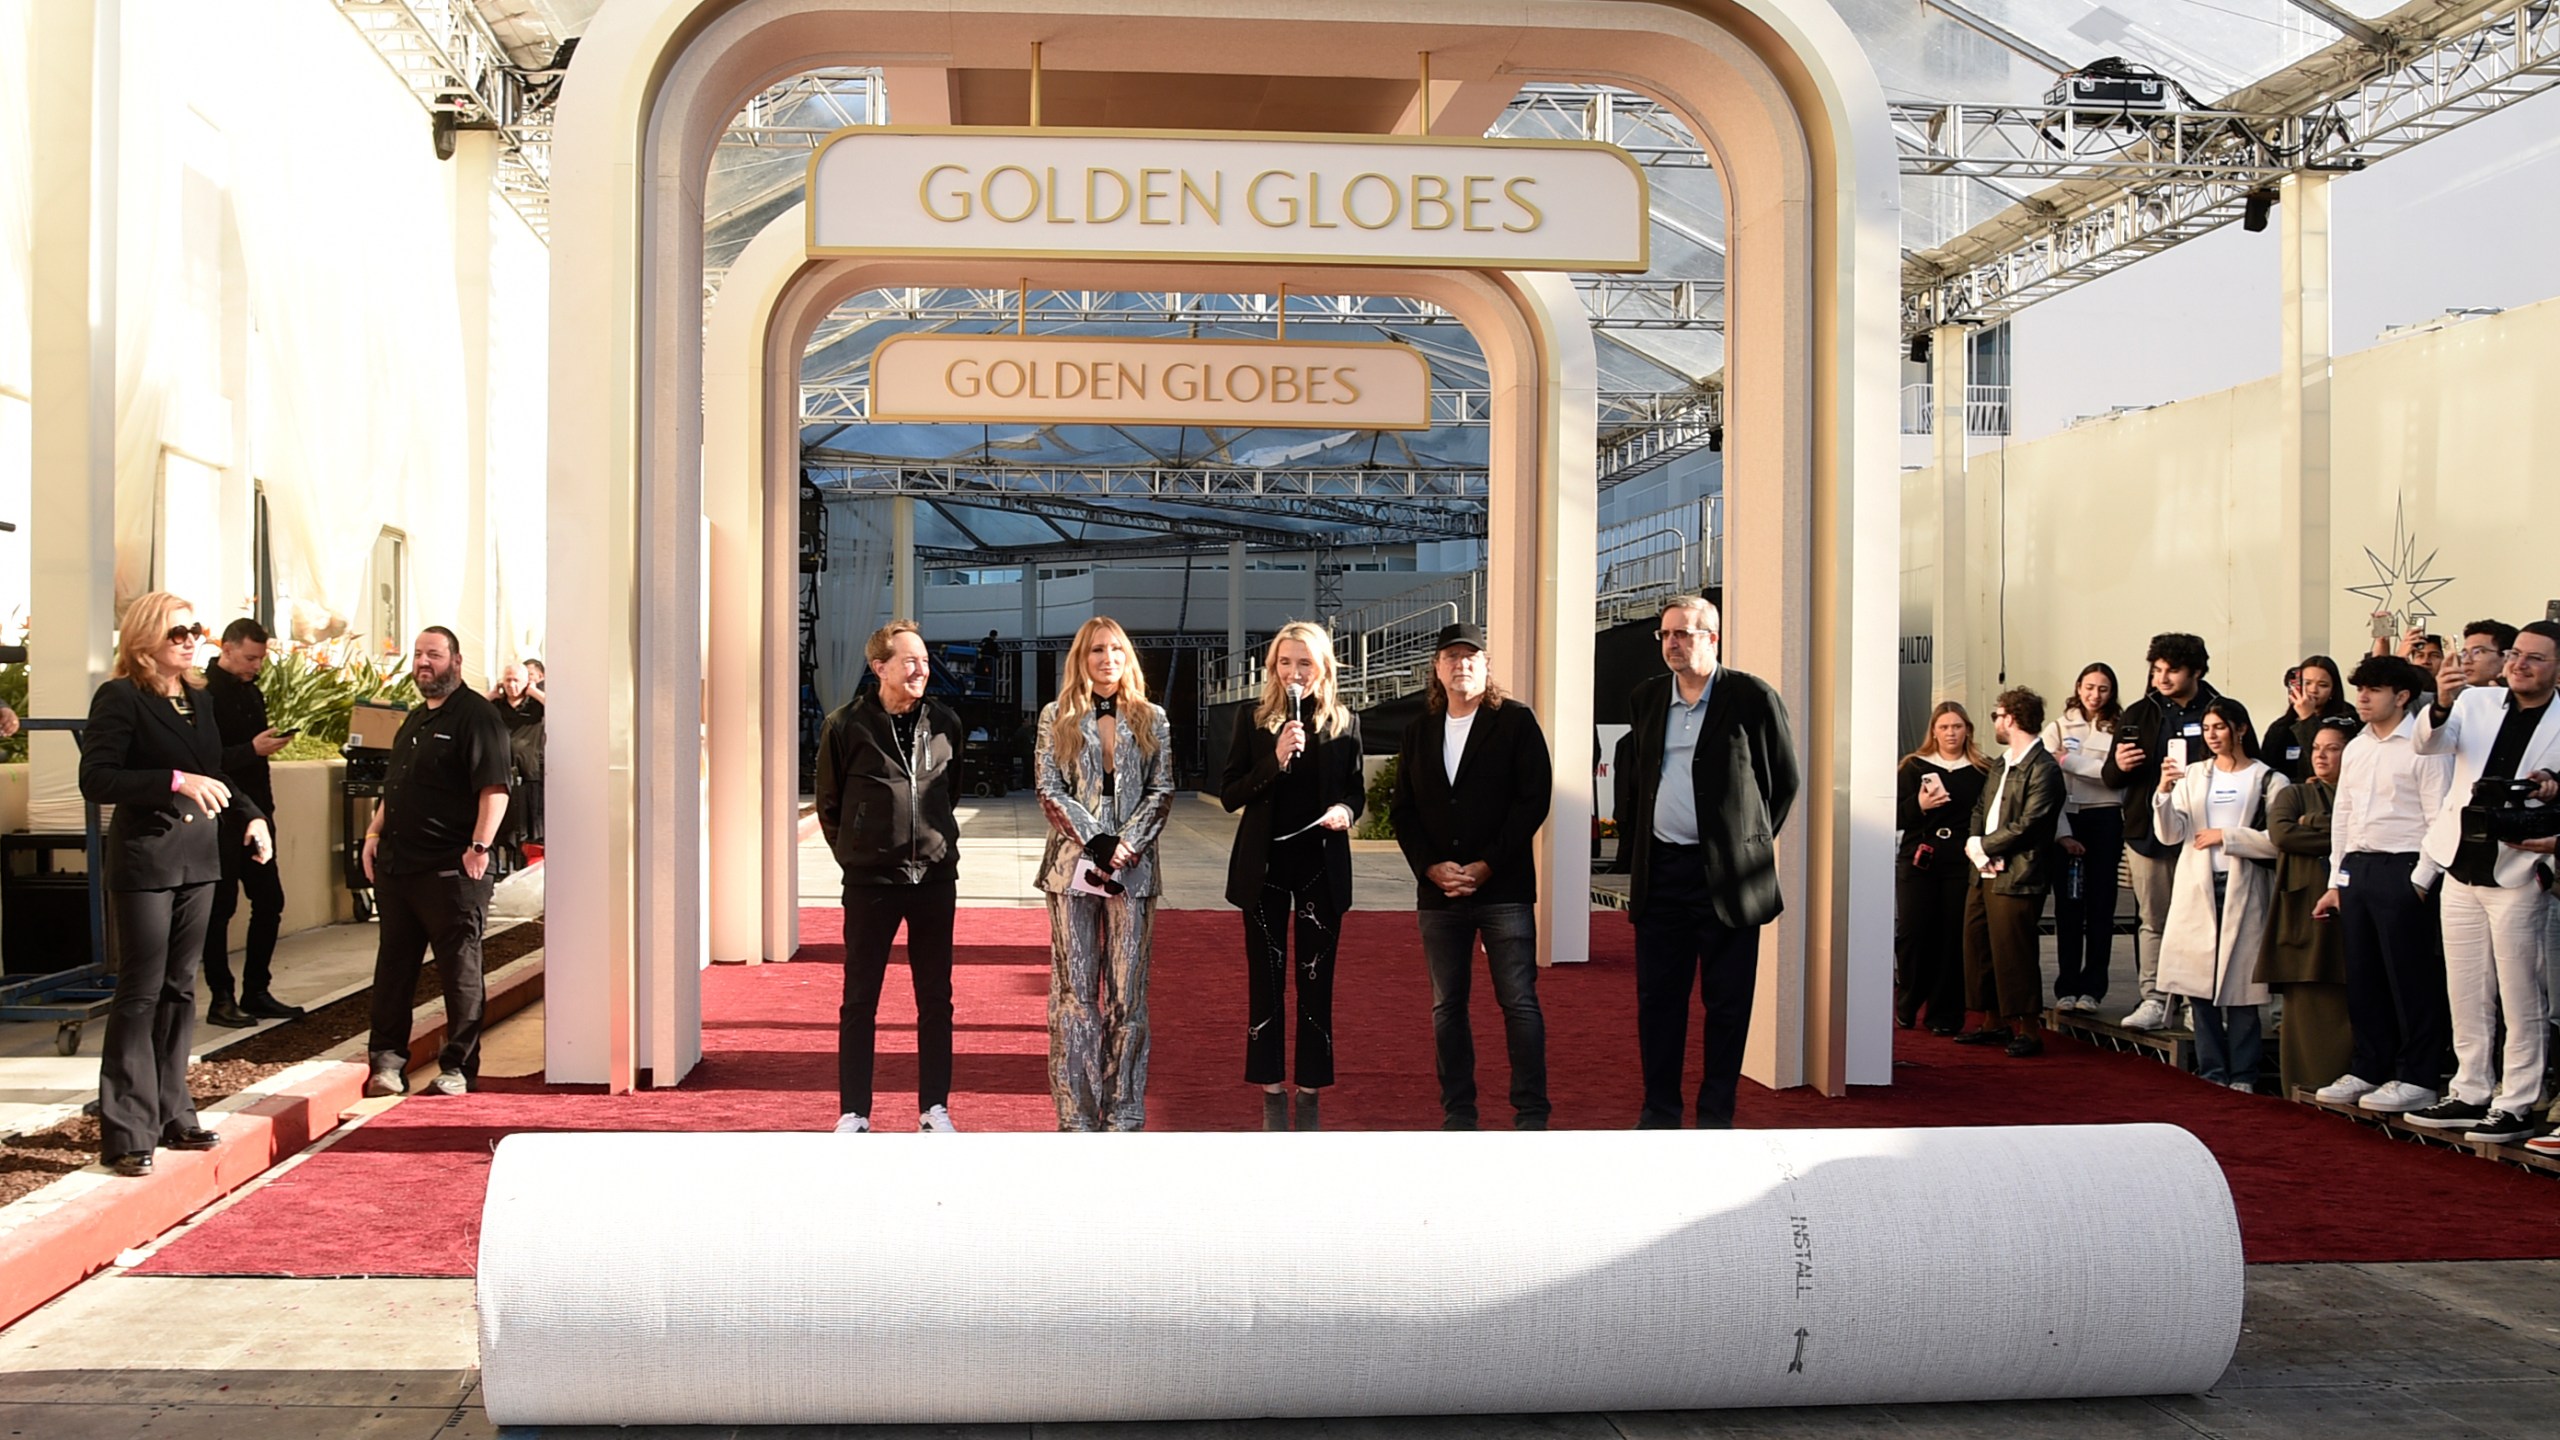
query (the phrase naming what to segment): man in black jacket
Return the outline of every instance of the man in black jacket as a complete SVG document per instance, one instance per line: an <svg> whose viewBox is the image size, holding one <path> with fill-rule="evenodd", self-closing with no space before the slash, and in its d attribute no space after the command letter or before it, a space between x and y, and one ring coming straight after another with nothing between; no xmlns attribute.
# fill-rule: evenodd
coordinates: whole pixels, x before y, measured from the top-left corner
<svg viewBox="0 0 2560 1440"><path fill-rule="evenodd" d="M246 1028L260 1019L291 1019L304 1013L302 1008L278 1001L271 993L272 964L285 900L278 864L248 864L244 834L246 820L226 811L221 838L221 878L215 885L201 964L208 993L207 1023L226 1028ZM257 620L243 616L223 631L220 653L205 669L207 698L223 750L224 773L276 823L269 760L291 738L270 728L265 698L258 682L267 654L269 635ZM236 990L228 956L229 924L244 889L251 907L240 988Z"/></svg>
<svg viewBox="0 0 2560 1440"><path fill-rule="evenodd" d="M2023 1058L2042 1053L2039 1025L2043 985L2038 924L2046 895L2061 864L2057 834L2064 801L2064 779L2058 763L2043 748L2044 701L2034 690L2016 687L1996 697L1992 713L1995 740L2003 747L1972 813L1965 853L1972 868L1965 914L1964 966L1968 1007L1982 1013L1982 1024L1955 1037L1959 1044L2005 1043L2009 1056Z"/></svg>
<svg viewBox="0 0 2560 1440"><path fill-rule="evenodd" d="M863 693L828 717L820 736L815 795L816 816L844 874L844 990L839 1022L840 1134L870 1130L877 1010L893 940L904 923L917 1012L919 1131L945 1134L955 1129L948 1111L953 1042L952 974L958 847L959 754L965 731L953 711L924 697L931 666L915 622L898 619L871 634L865 646L868 665L879 682L877 694Z"/></svg>
<svg viewBox="0 0 2560 1440"><path fill-rule="evenodd" d="M1533 840L1551 805L1550 756L1535 714L1489 682L1480 627L1460 622L1441 629L1425 708L1403 735L1391 812L1397 841L1417 879L1418 922L1432 981L1435 1050L1447 1131L1478 1129L1475 1053L1468 1007L1473 953L1480 935L1496 1000L1503 1012L1515 1129L1544 1130L1549 1122L1543 1017L1536 991L1536 877Z"/></svg>
<svg viewBox="0 0 2560 1440"><path fill-rule="evenodd" d="M1704 1001L1703 1068L1696 1099L1699 1128L1730 1128L1756 984L1759 930L1783 909L1773 847L1799 788L1800 771L1783 702L1765 681L1717 663L1720 619L1714 606L1699 596L1675 596L1663 604L1656 633L1669 674L1641 682L1631 696L1630 761L1617 772L1614 808L1631 861L1630 912L1635 924L1639 1041L1645 1093L1639 1128L1676 1128L1681 1122L1683 1063L1692 988Z"/></svg>
<svg viewBox="0 0 2560 1440"><path fill-rule="evenodd" d="M2150 688L2143 698L2124 708L2115 731L2116 744L2101 767L2103 784L2124 791L2123 825L2138 912L2137 975L2140 1003L2122 1022L2128 1028L2150 1030L2169 1028L2182 1006L2159 989L2157 981L2161 936L2166 929L2179 848L2156 839L2152 821L2152 801L2158 790L2162 762L2172 745L2183 747L2182 762L2193 767L2207 758L2201 729L2205 711L2219 693L2203 679L2211 666L2205 644L2195 635L2171 631L2153 636L2147 654Z"/></svg>

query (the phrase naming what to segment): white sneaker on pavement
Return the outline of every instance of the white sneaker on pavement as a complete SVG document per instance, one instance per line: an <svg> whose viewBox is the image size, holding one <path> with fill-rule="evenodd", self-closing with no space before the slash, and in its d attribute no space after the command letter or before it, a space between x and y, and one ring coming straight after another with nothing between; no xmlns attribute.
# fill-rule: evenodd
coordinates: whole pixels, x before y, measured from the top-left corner
<svg viewBox="0 0 2560 1440"><path fill-rule="evenodd" d="M2338 1104L2352 1104L2382 1087L2349 1073L2317 1090L2314 1097L2321 1101Z"/></svg>
<svg viewBox="0 0 2560 1440"><path fill-rule="evenodd" d="M2360 1108L2381 1113L2403 1113L2422 1109L2436 1104L2440 1097L2433 1090L2405 1082L2392 1081L2365 1095L2357 1102Z"/></svg>
<svg viewBox="0 0 2560 1440"><path fill-rule="evenodd" d="M843 1114L834 1127L834 1133L843 1134L853 1134L866 1133L871 1129L866 1116L853 1113Z"/></svg>
<svg viewBox="0 0 2560 1440"><path fill-rule="evenodd" d="M924 1110L920 1115L918 1129L920 1133L956 1133L956 1127L945 1105L935 1105Z"/></svg>
<svg viewBox="0 0 2560 1440"><path fill-rule="evenodd" d="M2165 1028L2168 1023L2168 1010L2166 1004L2157 998L2144 1001L2119 1022L2124 1028L2145 1031L2155 1031Z"/></svg>

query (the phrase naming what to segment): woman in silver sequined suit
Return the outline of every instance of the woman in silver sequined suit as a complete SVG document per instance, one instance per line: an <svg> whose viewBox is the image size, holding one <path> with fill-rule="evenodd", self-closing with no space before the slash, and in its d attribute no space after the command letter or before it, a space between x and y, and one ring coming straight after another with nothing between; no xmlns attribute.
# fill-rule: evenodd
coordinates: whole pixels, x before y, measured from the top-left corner
<svg viewBox="0 0 2560 1440"><path fill-rule="evenodd" d="M1038 716L1037 788L1052 825L1037 882L1051 915L1050 1081L1062 1131L1143 1129L1148 1040L1146 997L1152 913L1160 887L1154 846L1169 812L1175 777L1169 724L1162 710L1146 700L1144 681L1124 630L1109 618L1095 617L1080 627L1068 656L1060 695Z"/></svg>

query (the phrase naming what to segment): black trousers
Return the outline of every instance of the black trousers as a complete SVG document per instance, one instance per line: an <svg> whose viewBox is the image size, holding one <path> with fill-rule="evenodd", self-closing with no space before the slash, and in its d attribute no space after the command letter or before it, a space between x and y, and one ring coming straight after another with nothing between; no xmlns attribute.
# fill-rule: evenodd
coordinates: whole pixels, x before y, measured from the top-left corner
<svg viewBox="0 0 2560 1440"><path fill-rule="evenodd" d="M210 883L167 889L110 892L117 975L103 1046L100 1080L101 1155L108 1159L138 1151L147 1152L198 1123L186 1080L194 1023L194 980L212 900Z"/></svg>
<svg viewBox="0 0 2560 1440"><path fill-rule="evenodd" d="M2355 852L2345 858L2340 912L2333 922L2341 927L2352 1043L2350 1073L2379 1084L2398 1080L2435 1091L2447 1072L2451 1037L2447 984L2433 904L2410 884L2418 855Z"/></svg>
<svg viewBox="0 0 2560 1440"><path fill-rule="evenodd" d="M272 959L280 931L285 896L277 862L255 863L246 854L245 833L226 826L222 849L222 877L213 886L210 915L204 939L202 971L209 994L221 999L270 994ZM230 923L244 890L249 903L250 914L240 988L235 989L227 946Z"/></svg>
<svg viewBox="0 0 2560 1440"><path fill-rule="evenodd" d="M1964 934L1968 868L1962 853L1941 847L1934 850L1930 869L1919 870L1906 863L1897 866L1895 900L1896 1018L1905 1025L1918 1025L1925 1009L1927 1023L1938 1030L1961 1026L1964 1018Z"/></svg>
<svg viewBox="0 0 2560 1440"><path fill-rule="evenodd" d="M1965 992L1969 1008L1984 1012L1995 1021L2036 1020L2043 1005L2038 923L2045 899L2041 894L2023 897L1994 892L1989 881L1978 880L1969 887L1965 913Z"/></svg>
<svg viewBox="0 0 2560 1440"><path fill-rule="evenodd" d="M2102 805L2070 812L2071 836L2085 847L2085 855L2064 858L2065 877L2053 888L2057 944L2056 995L2103 999L2107 991L2124 847L2122 810ZM2073 898L2067 876L2073 863L2080 871L2080 895Z"/></svg>
<svg viewBox="0 0 2560 1440"><path fill-rule="evenodd" d="M379 936L370 1007L369 1059L374 1069L405 1068L408 1057L415 989L423 960L432 948L448 1018L446 1037L439 1056L442 1070L476 1078L484 1016L484 984L481 949L493 880L475 880L458 870L401 875L377 874L375 888Z"/></svg>
<svg viewBox="0 0 2560 1440"><path fill-rule="evenodd" d="M846 962L839 1020L839 1093L841 1113L869 1115L872 1109L878 1003L883 989L891 950L901 924L906 927L908 960L917 1011L918 1110L948 1103L952 1066L954 1022L952 966L956 900L956 877L910 885L848 886L844 892Z"/></svg>
<svg viewBox="0 0 2560 1440"><path fill-rule="evenodd" d="M1700 851L1695 846L1673 846L1657 841L1652 848L1646 910L1635 926L1638 1039L1644 1091L1640 1128L1678 1128L1682 1117L1683 1065L1692 990L1703 1001L1702 1070L1695 1097L1698 1128L1730 1128L1756 986L1760 926L1727 927L1713 919Z"/></svg>
<svg viewBox="0 0 2560 1440"><path fill-rule="evenodd" d="M1294 929L1296 1013L1295 1082L1300 1088L1320 1088L1335 1083L1332 1007L1335 964L1341 917L1324 897L1325 881L1319 873L1291 886L1276 876L1267 877L1258 903L1243 910L1249 1005L1244 1078L1249 1084L1276 1084L1286 1078L1287 1037L1282 1010L1292 971L1287 949Z"/></svg>

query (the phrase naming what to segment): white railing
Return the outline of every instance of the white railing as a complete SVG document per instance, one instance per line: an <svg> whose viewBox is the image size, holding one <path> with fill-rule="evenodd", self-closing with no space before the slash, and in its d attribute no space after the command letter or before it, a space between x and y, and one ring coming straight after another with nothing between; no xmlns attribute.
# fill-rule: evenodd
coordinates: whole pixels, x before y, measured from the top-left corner
<svg viewBox="0 0 2560 1440"><path fill-rule="evenodd" d="M1972 384L1966 388L1965 427L1969 435L1998 436L2010 434L2011 387ZM1904 386L1901 392L1901 433L1910 436L1932 435L1934 428L1934 385L1926 382Z"/></svg>
<svg viewBox="0 0 2560 1440"><path fill-rule="evenodd" d="M1710 495L1697 502L1629 520L1604 530L1599 537L1597 621L1604 626L1655 612L1661 601L1676 594L1705 592L1721 583L1721 495Z"/></svg>
<svg viewBox="0 0 2560 1440"><path fill-rule="evenodd" d="M1484 579L1482 571L1442 578L1327 618L1327 628L1334 641L1338 688L1346 704L1361 708L1420 689L1440 627L1458 620L1482 624ZM1255 699L1261 692L1263 651L1257 649L1222 657L1210 666L1207 703L1223 704Z"/></svg>

